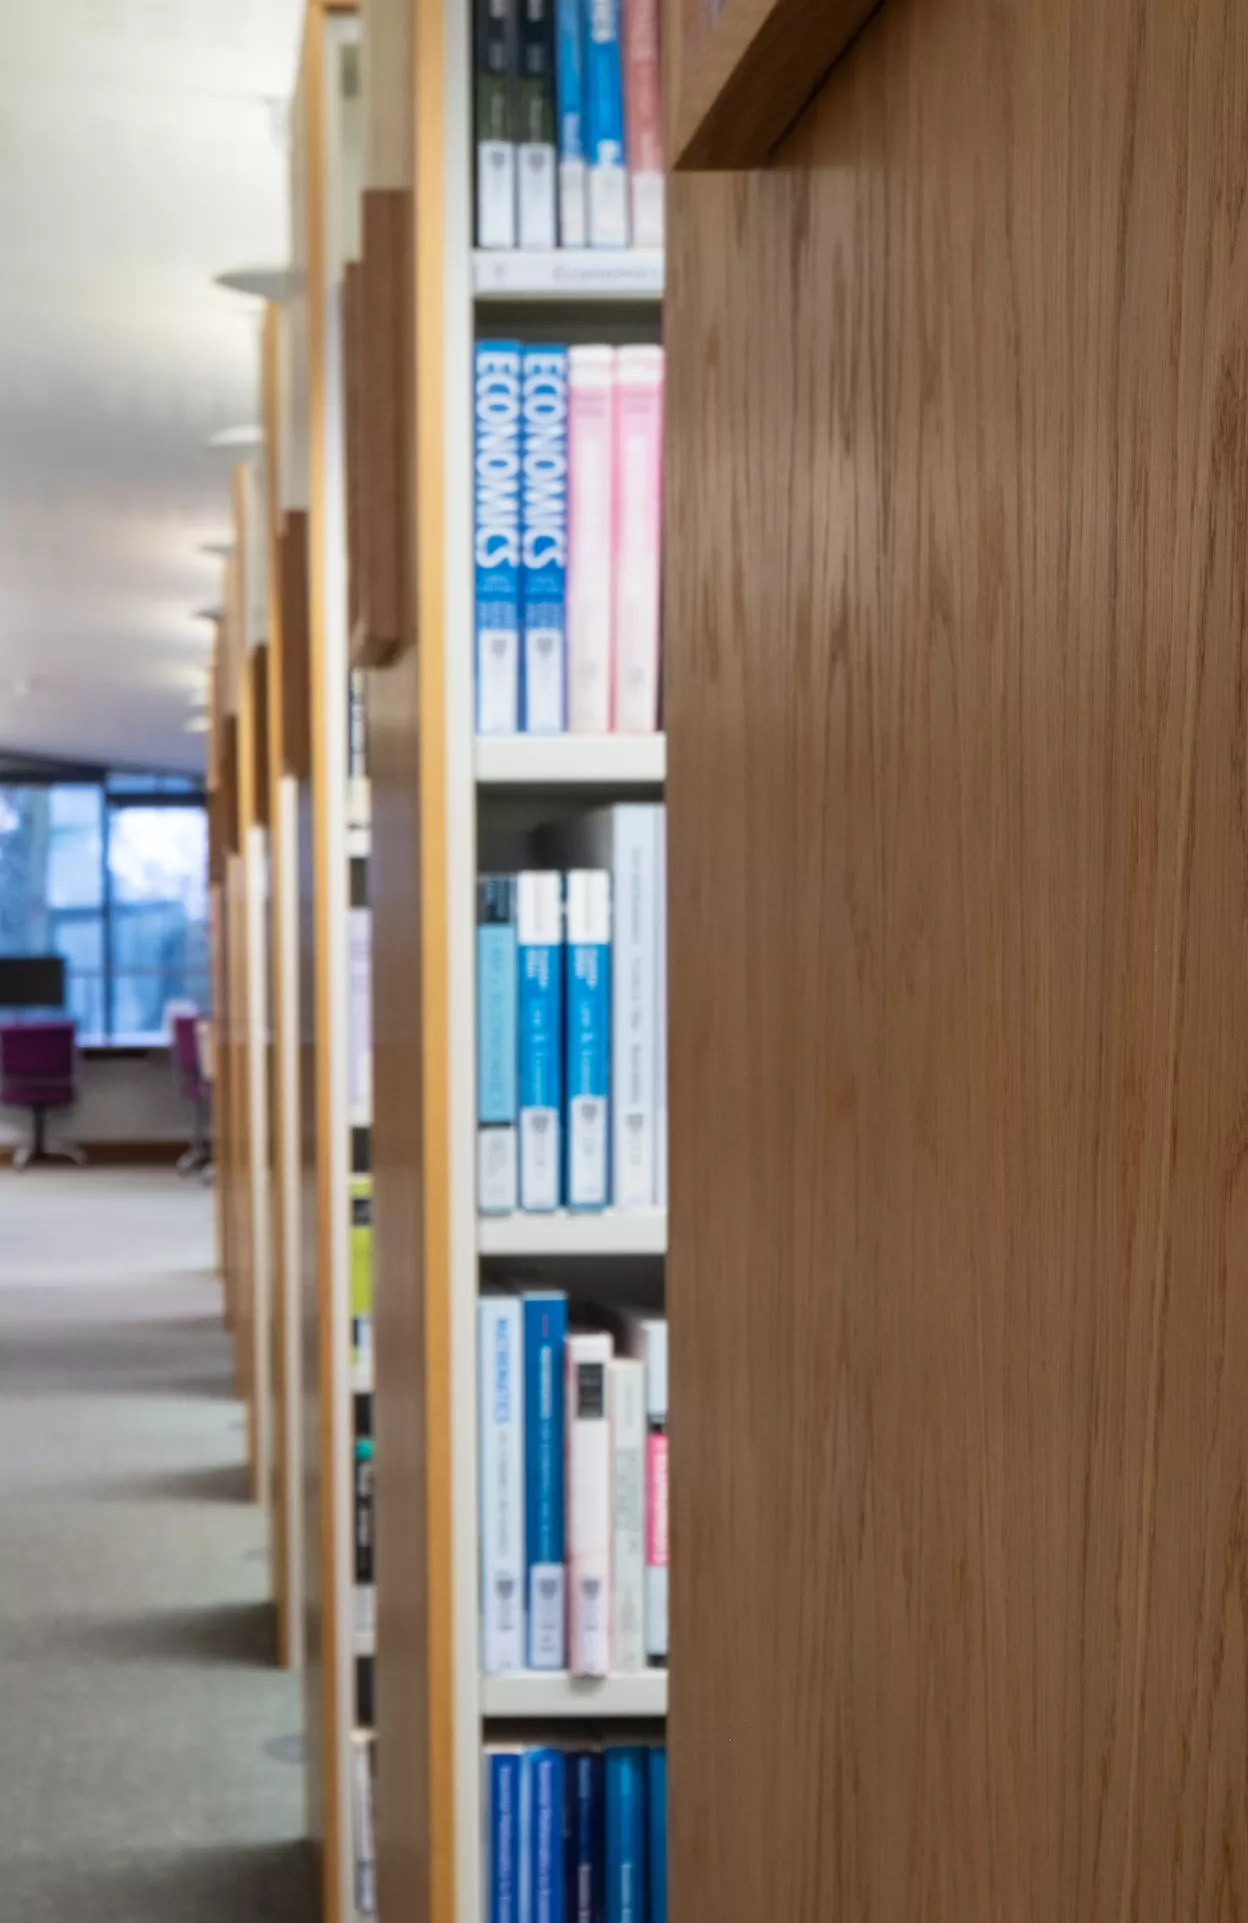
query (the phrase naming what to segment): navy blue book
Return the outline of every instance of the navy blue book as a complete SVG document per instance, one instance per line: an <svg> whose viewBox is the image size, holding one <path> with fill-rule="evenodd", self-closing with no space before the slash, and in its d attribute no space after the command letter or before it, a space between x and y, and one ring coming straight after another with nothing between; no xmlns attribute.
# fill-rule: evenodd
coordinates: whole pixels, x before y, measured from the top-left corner
<svg viewBox="0 0 1248 1923"><path fill-rule="evenodd" d="M605 1923L646 1923L645 1882L645 1750L638 1747L609 1746L605 1752L606 1842L606 1882Z"/></svg>
<svg viewBox="0 0 1248 1923"><path fill-rule="evenodd" d="M560 1749L545 1748L529 1752L524 1761L528 1777L525 1811L528 1828L528 1839L524 1865L527 1887L523 1911L524 1923L565 1923L565 1879L563 1850L565 1795L565 1755Z"/></svg>
<svg viewBox="0 0 1248 1923"><path fill-rule="evenodd" d="M648 1829L647 1876L649 1903L649 1923L667 1923L667 1759L665 1747L654 1747L647 1751L648 1796Z"/></svg>
<svg viewBox="0 0 1248 1923"><path fill-rule="evenodd" d="M566 1923L605 1923L605 1813L604 1758L599 1751L570 1752L566 1758L567 1829L567 1865L568 1875Z"/></svg>
<svg viewBox="0 0 1248 1923"><path fill-rule="evenodd" d="M485 1864L487 1885L484 1910L487 1923L520 1923L521 1786L524 1758L516 1751L488 1752L485 1759L486 1827L487 1847Z"/></svg>

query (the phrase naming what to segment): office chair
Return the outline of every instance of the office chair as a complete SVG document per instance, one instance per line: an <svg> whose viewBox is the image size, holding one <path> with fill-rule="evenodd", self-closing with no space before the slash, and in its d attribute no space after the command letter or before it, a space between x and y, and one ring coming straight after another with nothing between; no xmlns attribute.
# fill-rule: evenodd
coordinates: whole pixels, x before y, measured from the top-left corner
<svg viewBox="0 0 1248 1923"><path fill-rule="evenodd" d="M63 1157L82 1167L88 1159L80 1147L71 1143L48 1144L45 1134L49 1112L71 1107L77 1099L75 1032L72 1020L49 1020L0 1026L0 1105L29 1108L32 1116L32 1138L19 1147L14 1156L14 1169L22 1170L31 1162Z"/></svg>
<svg viewBox="0 0 1248 1923"><path fill-rule="evenodd" d="M192 1012L173 1016L173 1057L182 1093L192 1106L193 1124L190 1146L176 1164L179 1175L205 1171L212 1161L212 1150L208 1132L208 1119L211 1088L202 1071L199 1048L199 1017Z"/></svg>

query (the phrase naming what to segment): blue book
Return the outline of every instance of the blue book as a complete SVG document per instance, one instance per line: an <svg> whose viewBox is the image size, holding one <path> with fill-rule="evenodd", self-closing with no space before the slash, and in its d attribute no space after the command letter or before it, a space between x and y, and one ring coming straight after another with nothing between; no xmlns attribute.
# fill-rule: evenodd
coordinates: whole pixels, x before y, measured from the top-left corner
<svg viewBox="0 0 1248 1923"><path fill-rule="evenodd" d="M517 938L514 876L484 876L478 879L477 946L477 1173L479 1210L488 1213L509 1212L517 1207L517 1128L518 1106L517 1067Z"/></svg>
<svg viewBox="0 0 1248 1923"><path fill-rule="evenodd" d="M667 1923L667 1756L665 1747L657 1746L647 1751L648 1789L648 1842L647 1859L648 1869L649 1923Z"/></svg>
<svg viewBox="0 0 1248 1923"><path fill-rule="evenodd" d="M642 1748L609 1746L605 1752L606 1849L605 1923L645 1923L645 1786L644 1782L645 1752Z"/></svg>
<svg viewBox="0 0 1248 1923"><path fill-rule="evenodd" d="M475 360L474 560L477 691L477 732L484 735L514 734L519 729L521 502L521 353L517 342L478 342Z"/></svg>
<svg viewBox="0 0 1248 1923"><path fill-rule="evenodd" d="M524 1898L523 1923L565 1923L565 1876L563 1842L565 1794L564 1784L565 1762L562 1750L545 1748L528 1752L524 1759L527 1781L525 1808L528 1831L525 1866L527 1879Z"/></svg>
<svg viewBox="0 0 1248 1923"><path fill-rule="evenodd" d="M566 876L566 1063L567 1067L566 1194L569 1207L576 1209L602 1209L608 1204L610 1156L609 1091L611 1007L611 878L606 870L576 870Z"/></svg>
<svg viewBox="0 0 1248 1923"><path fill-rule="evenodd" d="M559 1207L561 1186L562 1030L563 950L562 881L558 873L527 871L517 877L517 912L519 987L519 1183L521 1209L551 1212Z"/></svg>
<svg viewBox="0 0 1248 1923"><path fill-rule="evenodd" d="M585 142L587 165L588 233L590 247L625 247L628 243L628 180L626 167L620 14L620 0L583 0Z"/></svg>
<svg viewBox="0 0 1248 1923"><path fill-rule="evenodd" d="M556 95L559 195L560 245L565 248L580 248L586 245L586 194L583 110L583 74L581 0L556 0Z"/></svg>
<svg viewBox="0 0 1248 1923"><path fill-rule="evenodd" d="M484 1761L486 1804L486 1885L484 1913L488 1923L520 1923L521 1886L520 1881L522 1756L517 1752L487 1752Z"/></svg>
<svg viewBox="0 0 1248 1923"><path fill-rule="evenodd" d="M559 1670L566 1666L566 1620L564 1442L565 1422L564 1356L567 1325L567 1297L558 1291L526 1293L523 1298L525 1395L525 1519L529 1639L528 1662L534 1670Z"/></svg>
<svg viewBox="0 0 1248 1923"><path fill-rule="evenodd" d="M600 1751L570 1753L566 1759L567 1785L567 1855L568 1877L567 1923L605 1923L605 1809L604 1760Z"/></svg>
<svg viewBox="0 0 1248 1923"><path fill-rule="evenodd" d="M524 732L557 735L565 731L567 534L568 530L568 354L563 346L526 346L522 351L522 541L521 596Z"/></svg>

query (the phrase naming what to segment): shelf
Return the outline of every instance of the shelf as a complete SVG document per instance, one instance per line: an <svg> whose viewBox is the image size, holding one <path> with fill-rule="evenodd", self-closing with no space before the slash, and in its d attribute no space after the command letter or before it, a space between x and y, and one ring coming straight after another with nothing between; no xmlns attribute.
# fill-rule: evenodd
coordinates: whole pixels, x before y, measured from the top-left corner
<svg viewBox="0 0 1248 1923"><path fill-rule="evenodd" d="M665 259L661 251L635 250L566 250L543 252L477 250L473 256L473 288L478 301L634 301L657 304L664 297Z"/></svg>
<svg viewBox="0 0 1248 1923"><path fill-rule="evenodd" d="M566 1672L525 1672L481 1677L481 1708L483 1717L531 1720L550 1718L661 1718L667 1714L668 1671L655 1669L635 1674L618 1674L600 1679L574 1678Z"/></svg>
<svg viewBox="0 0 1248 1923"><path fill-rule="evenodd" d="M666 742L663 733L645 735L479 736L474 743L476 784L483 787L546 789L568 787L603 789L662 786L666 770Z"/></svg>
<svg viewBox="0 0 1248 1923"><path fill-rule="evenodd" d="M655 1209L635 1212L606 1211L595 1213L522 1213L478 1217L477 1245L480 1256L523 1257L663 1256L667 1247L667 1211Z"/></svg>

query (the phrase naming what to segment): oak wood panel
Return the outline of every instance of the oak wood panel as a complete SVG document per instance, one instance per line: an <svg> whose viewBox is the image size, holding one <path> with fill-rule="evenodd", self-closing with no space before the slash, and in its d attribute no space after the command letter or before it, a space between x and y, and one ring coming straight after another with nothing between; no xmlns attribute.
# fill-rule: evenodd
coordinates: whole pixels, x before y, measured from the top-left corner
<svg viewBox="0 0 1248 1923"><path fill-rule="evenodd" d="M363 257L359 299L359 502L361 517L358 557L362 572L359 601L352 629L352 659L356 666L382 665L393 657L404 639L406 596L404 544L409 532L406 479L408 421L412 196L406 190L370 188L364 192L362 210Z"/></svg>
<svg viewBox="0 0 1248 1923"><path fill-rule="evenodd" d="M1248 1916L1248 882L1245 607L1248 572L1248 14L1233 0L1123 8L1113 0L887 0L766 173L672 185L667 600L671 960L672 1680L670 1725L672 1914L741 1923L912 1923L1204 1923Z"/></svg>
<svg viewBox="0 0 1248 1923"><path fill-rule="evenodd" d="M348 628L353 637L359 624L363 582L362 544L364 508L362 489L363 443L363 398L364 372L361 342L362 332L363 262L351 259L345 263L342 282L343 421L345 481L344 485L347 543Z"/></svg>
<svg viewBox="0 0 1248 1923"><path fill-rule="evenodd" d="M879 0L718 0L667 0L667 100L671 166L688 171L757 168L767 160L875 7Z"/></svg>
<svg viewBox="0 0 1248 1923"><path fill-rule="evenodd" d="M262 644L252 650L249 658L250 682L252 761L252 818L255 824L268 829L272 820L269 769L270 739L269 710L269 644Z"/></svg>
<svg viewBox="0 0 1248 1923"><path fill-rule="evenodd" d="M308 605L308 519L306 509L288 509L283 513L279 547L282 648L279 685L281 713L282 770L306 782L311 774L311 668Z"/></svg>

